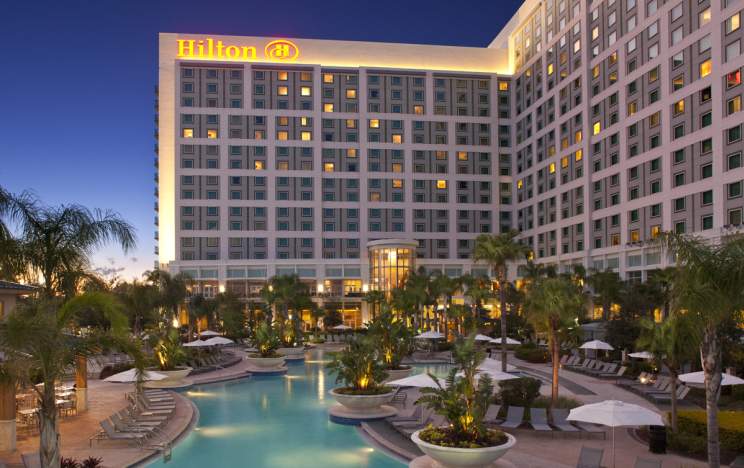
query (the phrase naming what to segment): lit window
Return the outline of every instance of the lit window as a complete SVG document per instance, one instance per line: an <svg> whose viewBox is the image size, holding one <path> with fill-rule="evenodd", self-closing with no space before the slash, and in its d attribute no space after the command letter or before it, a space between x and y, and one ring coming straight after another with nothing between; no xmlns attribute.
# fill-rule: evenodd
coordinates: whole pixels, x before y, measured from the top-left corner
<svg viewBox="0 0 744 468"><path fill-rule="evenodd" d="M700 76L701 78L705 77L711 73L712 69L712 63L710 59L708 59L700 64Z"/></svg>
<svg viewBox="0 0 744 468"><path fill-rule="evenodd" d="M392 143L399 144L403 143L402 142L402 135L400 134L393 134L392 137Z"/></svg>
<svg viewBox="0 0 744 468"><path fill-rule="evenodd" d="M211 139L215 139L218 137L218 133L216 129L208 129L207 132L207 138Z"/></svg>
<svg viewBox="0 0 744 468"><path fill-rule="evenodd" d="M281 81L287 81L288 79L288 73L286 72L278 72L278 80Z"/></svg>
<svg viewBox="0 0 744 468"><path fill-rule="evenodd" d="M436 185L437 189L446 189L447 187L447 181L445 180L440 180L442 179L438 180L437 179Z"/></svg>
<svg viewBox="0 0 744 468"><path fill-rule="evenodd" d="M254 161L254 169L257 170L264 170L264 162L262 161L257 161Z"/></svg>
<svg viewBox="0 0 744 468"><path fill-rule="evenodd" d="M599 122L595 122L593 125L593 135L597 135L601 130L601 123Z"/></svg>
<svg viewBox="0 0 744 468"><path fill-rule="evenodd" d="M424 113L424 106L420 105L414 105L414 114L421 115Z"/></svg>
<svg viewBox="0 0 744 468"><path fill-rule="evenodd" d="M467 161L468 159L468 154L467 152L459 151L457 154L458 160L463 161Z"/></svg>
<svg viewBox="0 0 744 468"><path fill-rule="evenodd" d="M309 87L304 86L302 87L301 88L301 96L311 96L311 88Z"/></svg>
<svg viewBox="0 0 744 468"><path fill-rule="evenodd" d="M286 86L279 86L277 89L277 94L280 96L287 96L288 94L288 87Z"/></svg>
<svg viewBox="0 0 744 468"><path fill-rule="evenodd" d="M356 89L351 88L346 90L346 98L349 99L356 99L357 95L356 93Z"/></svg>
<svg viewBox="0 0 744 468"><path fill-rule="evenodd" d="M735 97L727 101L727 113L728 115L741 111L741 96L735 96Z"/></svg>
<svg viewBox="0 0 744 468"><path fill-rule="evenodd" d="M599 29L598 27L594 27L592 30L592 40L594 40L598 38L599 36Z"/></svg>
<svg viewBox="0 0 744 468"><path fill-rule="evenodd" d="M499 91L508 91L509 87L509 82L507 81L499 81L498 84Z"/></svg>
<svg viewBox="0 0 744 468"><path fill-rule="evenodd" d="M636 230L631 230L630 235L630 241L633 242L639 242L640 240L640 234L639 230L635 229Z"/></svg>
<svg viewBox="0 0 744 468"><path fill-rule="evenodd" d="M356 120L352 119L346 119L345 124L346 122L346 128L348 129L352 129L356 128Z"/></svg>
<svg viewBox="0 0 744 468"><path fill-rule="evenodd" d="M334 112L334 104L330 103L324 103L323 106L323 111L326 112Z"/></svg>
<svg viewBox="0 0 744 468"><path fill-rule="evenodd" d="M264 131L262 130L256 130L254 133L254 139L259 140L263 140L265 137Z"/></svg>
<svg viewBox="0 0 744 468"><path fill-rule="evenodd" d="M737 86L742 83L741 82L741 72L740 70L736 70L727 74L726 81L728 89L729 88Z"/></svg>
<svg viewBox="0 0 744 468"><path fill-rule="evenodd" d="M287 126L289 123L288 117L284 116L280 116L277 120L278 120L278 125L283 126Z"/></svg>
<svg viewBox="0 0 744 468"><path fill-rule="evenodd" d="M403 172L403 165L400 163L393 163L392 166L392 172L399 173Z"/></svg>
<svg viewBox="0 0 744 468"><path fill-rule="evenodd" d="M379 125L380 123L378 119L371 119L369 122L369 128L379 128Z"/></svg>
<svg viewBox="0 0 744 468"><path fill-rule="evenodd" d="M304 141L308 141L312 140L312 132L308 131L305 131L301 132L301 139Z"/></svg>
<svg viewBox="0 0 744 468"><path fill-rule="evenodd" d="M654 239L658 237L660 235L661 231L661 226L657 225L653 226L651 228L650 234L652 239Z"/></svg>
<svg viewBox="0 0 744 468"><path fill-rule="evenodd" d="M517 182L517 187L518 189L522 189L523 185L523 180L521 179L520 178Z"/></svg>
<svg viewBox="0 0 744 468"><path fill-rule="evenodd" d="M699 26L701 27L710 22L711 18L711 12L710 8L707 9L699 13Z"/></svg>
<svg viewBox="0 0 744 468"><path fill-rule="evenodd" d="M725 28L726 34L730 33L739 29L740 25L740 14L736 13L727 19L725 23Z"/></svg>
<svg viewBox="0 0 744 468"><path fill-rule="evenodd" d="M280 140L287 140L288 138L288 132L286 131L278 131L277 134L277 139Z"/></svg>
<svg viewBox="0 0 744 468"><path fill-rule="evenodd" d="M581 161L583 157L583 151L580 149L575 152L575 160L577 161Z"/></svg>
<svg viewBox="0 0 744 468"><path fill-rule="evenodd" d="M348 148L346 152L347 153L347 157L352 158L356 158L357 154L357 152L356 148Z"/></svg>
<svg viewBox="0 0 744 468"><path fill-rule="evenodd" d="M582 131L580 130L579 130L575 132L574 138L574 142L577 143L582 141L583 135Z"/></svg>
<svg viewBox="0 0 744 468"><path fill-rule="evenodd" d="M685 103L684 99L677 101L674 105L674 113L676 114L680 114L684 112L685 108Z"/></svg>
<svg viewBox="0 0 744 468"><path fill-rule="evenodd" d="M438 160L446 160L447 158L447 152L445 151L436 151L435 154L435 158Z"/></svg>
<svg viewBox="0 0 744 468"><path fill-rule="evenodd" d="M600 71L599 65L596 65L596 66L592 68L592 77L595 78L599 77Z"/></svg>
<svg viewBox="0 0 744 468"><path fill-rule="evenodd" d="M310 119L307 117L302 117L301 116L300 121L301 126L308 126L310 122Z"/></svg>
<svg viewBox="0 0 744 468"><path fill-rule="evenodd" d="M392 187L394 188L398 188L398 189L403 187L403 180L401 179L393 179L392 183Z"/></svg>
<svg viewBox="0 0 744 468"><path fill-rule="evenodd" d="M568 157L565 157L561 158L561 167L563 168L567 168L569 164L569 160Z"/></svg>
<svg viewBox="0 0 744 468"><path fill-rule="evenodd" d="M331 84L334 83L334 75L329 73L325 73L327 74L323 74L323 82L327 84Z"/></svg>
<svg viewBox="0 0 744 468"><path fill-rule="evenodd" d="M548 75L552 75L553 73L553 64L551 63L552 64L548 64L547 71Z"/></svg>
<svg viewBox="0 0 744 468"><path fill-rule="evenodd" d="M556 169L555 163L551 163L549 166L549 173L551 174L555 173Z"/></svg>
<svg viewBox="0 0 744 468"><path fill-rule="evenodd" d="M334 172L335 167L334 163L324 163L324 172Z"/></svg>
<svg viewBox="0 0 744 468"><path fill-rule="evenodd" d="M194 136L194 129L192 128L184 128L182 134L183 138L193 138Z"/></svg>
<svg viewBox="0 0 744 468"><path fill-rule="evenodd" d="M637 102L635 101L628 103L628 116L630 116L634 115L637 111Z"/></svg>

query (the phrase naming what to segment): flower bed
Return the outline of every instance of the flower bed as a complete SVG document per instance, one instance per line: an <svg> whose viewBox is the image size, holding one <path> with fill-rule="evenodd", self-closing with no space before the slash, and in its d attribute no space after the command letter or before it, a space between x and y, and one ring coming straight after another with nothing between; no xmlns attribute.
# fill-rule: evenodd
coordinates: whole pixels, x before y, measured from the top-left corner
<svg viewBox="0 0 744 468"><path fill-rule="evenodd" d="M464 442L457 437L449 427L435 427L430 425L419 433L419 438L425 442L438 446L456 448L483 448L501 445L507 442L508 438L503 431L492 429L487 430L479 440Z"/></svg>

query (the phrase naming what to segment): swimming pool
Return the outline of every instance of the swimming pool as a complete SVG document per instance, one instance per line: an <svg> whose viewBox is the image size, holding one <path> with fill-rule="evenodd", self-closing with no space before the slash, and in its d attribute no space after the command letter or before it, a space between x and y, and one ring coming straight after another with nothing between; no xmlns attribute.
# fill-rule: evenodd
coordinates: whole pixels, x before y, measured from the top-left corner
<svg viewBox="0 0 744 468"><path fill-rule="evenodd" d="M341 467L398 468L406 465L371 446L364 440L355 427L339 425L329 421L327 408L335 403L327 391L336 386L333 378L324 368L328 359L321 350L309 353L306 362L290 363L288 373L283 376L251 377L242 381L196 386L185 393L198 407L200 414L198 425L188 436L173 448L171 461L165 462L160 458L149 467L244 467ZM438 374L442 372L440 365L425 368Z"/></svg>

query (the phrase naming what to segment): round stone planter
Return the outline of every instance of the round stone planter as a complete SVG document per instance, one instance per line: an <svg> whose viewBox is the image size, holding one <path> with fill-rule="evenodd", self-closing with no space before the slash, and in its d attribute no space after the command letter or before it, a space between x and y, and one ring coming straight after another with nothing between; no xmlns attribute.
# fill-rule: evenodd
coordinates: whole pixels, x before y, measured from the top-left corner
<svg viewBox="0 0 744 468"><path fill-rule="evenodd" d="M328 391L338 403L329 409L331 420L343 424L358 424L363 421L368 421L385 418L397 414L397 410L394 408L385 404L391 401L395 391L377 395L350 395L337 393L335 389Z"/></svg>
<svg viewBox="0 0 744 468"><path fill-rule="evenodd" d="M458 448L444 447L427 443L419 438L420 430L413 433L411 436L412 441L418 446L421 451L434 460L440 465L446 468L468 467L469 468L482 468L489 467L501 457L512 447L516 444L516 438L510 434L504 433L508 438L507 442L497 446L473 449L469 448Z"/></svg>
<svg viewBox="0 0 744 468"><path fill-rule="evenodd" d="M261 369L277 369L283 366L285 361L285 356L266 358L259 357L255 357L247 356L246 361L255 366Z"/></svg>
<svg viewBox="0 0 744 468"><path fill-rule="evenodd" d="M304 358L305 350L304 346L300 347L286 347L277 349L277 353L284 355L288 359L292 360L296 360Z"/></svg>
<svg viewBox="0 0 744 468"><path fill-rule="evenodd" d="M389 369L385 369L388 375L384 382L388 382L400 379L405 378L411 375L413 371L413 366L401 366L401 369L397 369L393 370Z"/></svg>
<svg viewBox="0 0 744 468"><path fill-rule="evenodd" d="M189 374L193 369L190 367L178 367L173 370L164 371L157 368L151 368L146 370L154 372L168 376L166 378L158 381L154 381L151 383L156 383L157 386L172 386L181 384L183 381Z"/></svg>

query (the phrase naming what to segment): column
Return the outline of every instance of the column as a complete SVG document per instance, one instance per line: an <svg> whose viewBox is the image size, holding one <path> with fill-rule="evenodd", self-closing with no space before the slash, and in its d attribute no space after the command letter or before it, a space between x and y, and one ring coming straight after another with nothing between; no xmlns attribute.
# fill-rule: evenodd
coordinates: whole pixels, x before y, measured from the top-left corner
<svg viewBox="0 0 744 468"><path fill-rule="evenodd" d="M0 385L0 451L5 452L10 452L15 450L16 446L16 424L15 419L16 413L15 384L12 382L2 382Z"/></svg>
<svg viewBox="0 0 744 468"><path fill-rule="evenodd" d="M77 414L87 410L87 357L83 356L77 356L76 359L75 373L76 395L76 408Z"/></svg>

